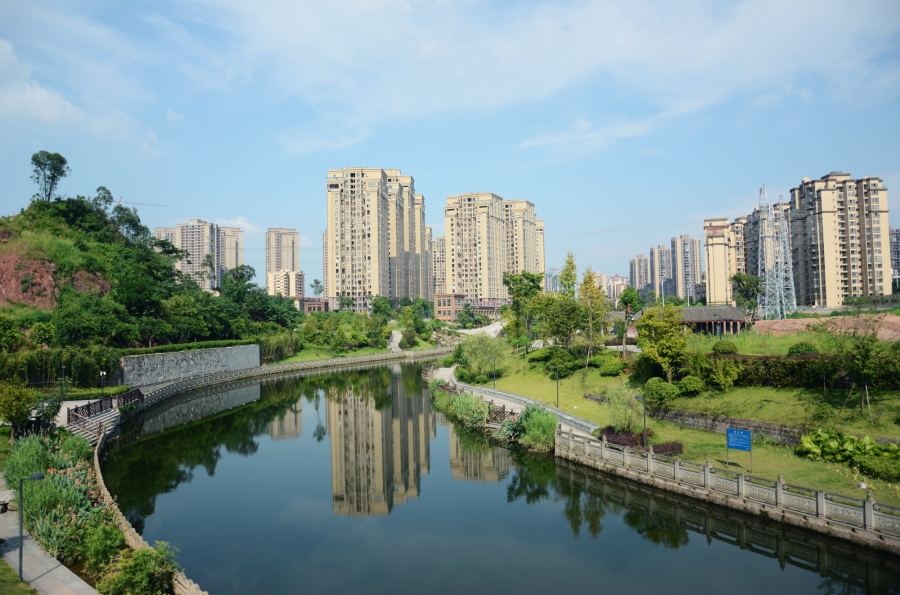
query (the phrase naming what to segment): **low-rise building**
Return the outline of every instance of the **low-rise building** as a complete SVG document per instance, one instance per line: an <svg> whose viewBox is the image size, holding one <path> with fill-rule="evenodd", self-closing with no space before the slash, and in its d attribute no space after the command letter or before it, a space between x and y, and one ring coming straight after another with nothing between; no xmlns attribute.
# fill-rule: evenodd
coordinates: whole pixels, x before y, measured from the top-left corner
<svg viewBox="0 0 900 595"><path fill-rule="evenodd" d="M466 297L464 293L454 293L450 294L444 293L439 294L435 294L434 301L435 318L444 322L452 323L456 321L459 312L463 309L466 302Z"/></svg>

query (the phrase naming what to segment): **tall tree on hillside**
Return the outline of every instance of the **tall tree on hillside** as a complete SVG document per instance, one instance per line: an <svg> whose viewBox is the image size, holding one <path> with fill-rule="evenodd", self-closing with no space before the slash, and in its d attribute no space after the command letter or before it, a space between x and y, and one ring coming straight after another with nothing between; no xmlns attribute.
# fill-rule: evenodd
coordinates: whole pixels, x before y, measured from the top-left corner
<svg viewBox="0 0 900 595"><path fill-rule="evenodd" d="M511 302L510 308L513 318L504 330L507 336L515 338L527 336L529 329L529 318L527 310L528 301L541 292L543 281L543 274L523 272L519 274L503 272L503 284L507 287Z"/></svg>
<svg viewBox="0 0 900 595"><path fill-rule="evenodd" d="M567 255L566 261L562 270L559 275L560 291L561 294L574 300L577 281L577 270L573 255L570 251Z"/></svg>
<svg viewBox="0 0 900 595"><path fill-rule="evenodd" d="M61 154L42 150L32 155L31 160L33 171L31 180L39 186L39 191L33 196L32 200L49 202L54 197L59 181L71 173L66 160Z"/></svg>
<svg viewBox="0 0 900 595"><path fill-rule="evenodd" d="M751 324L756 318L758 310L758 296L763 292L763 281L760 277L748 274L736 274L730 278L736 300L737 306L743 310L746 324Z"/></svg>
<svg viewBox="0 0 900 595"><path fill-rule="evenodd" d="M667 377L667 381L671 382L675 366L684 359L687 348L687 343L683 323L683 309L678 306L665 305L644 310L643 314L637 323L638 343L643 355L661 366Z"/></svg>
<svg viewBox="0 0 900 595"><path fill-rule="evenodd" d="M578 297L582 307L583 317L583 332L588 346L585 365L586 369L595 349L598 342L603 340L608 324L607 316L611 308L611 304L603 289L596 284L593 270L590 266L585 269L582 282L579 286Z"/></svg>

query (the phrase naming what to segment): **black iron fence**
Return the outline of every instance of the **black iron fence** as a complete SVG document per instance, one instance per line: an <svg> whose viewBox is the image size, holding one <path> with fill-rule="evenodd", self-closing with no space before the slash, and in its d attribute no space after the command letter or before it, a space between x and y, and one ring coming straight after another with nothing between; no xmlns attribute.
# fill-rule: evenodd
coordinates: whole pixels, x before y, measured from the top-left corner
<svg viewBox="0 0 900 595"><path fill-rule="evenodd" d="M67 414L67 423L72 423L81 418L88 418L99 415L107 411L137 402L143 402L144 398L142 391L137 387L123 394L102 398L81 406L70 408Z"/></svg>

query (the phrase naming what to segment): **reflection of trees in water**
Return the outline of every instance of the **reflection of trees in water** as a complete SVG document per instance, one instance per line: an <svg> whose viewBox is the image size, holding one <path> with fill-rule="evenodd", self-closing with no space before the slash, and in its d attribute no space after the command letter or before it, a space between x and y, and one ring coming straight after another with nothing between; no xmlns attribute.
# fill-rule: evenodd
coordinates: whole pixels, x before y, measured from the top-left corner
<svg viewBox="0 0 900 595"><path fill-rule="evenodd" d="M639 507L625 507L620 503L584 489L581 485L558 474L556 464L552 457L521 451L514 454L516 471L507 488L507 499L509 503L523 498L527 504L533 504L545 500L564 503L563 516L570 526L575 537L579 537L584 526L593 539L597 539L603 528L602 520L607 513L619 515L624 511L623 518L625 525L636 530L643 538L667 548L675 549L688 544L687 530L673 519L659 515L654 515Z"/></svg>
<svg viewBox="0 0 900 595"><path fill-rule="evenodd" d="M338 398L348 386L358 387L357 394L373 394L377 405L390 407L391 370L387 367L364 370L342 371L325 375L281 379L262 384L258 401L170 430L143 438L109 453L104 464L104 479L112 494L117 497L120 508L138 532L142 532L145 518L154 513L157 495L175 490L180 484L190 482L196 469L201 468L210 476L214 476L218 463L227 452L248 456L257 452L259 445L255 437L268 434L271 422L290 412L300 398L317 405L322 396ZM403 367L403 386L414 387L420 395L422 383L419 366L407 365ZM325 426L319 423L314 434L317 440L325 439Z"/></svg>
<svg viewBox="0 0 900 595"><path fill-rule="evenodd" d="M825 578L822 583L818 586L819 591L824 595L856 595L866 593L866 586L857 585L831 578Z"/></svg>

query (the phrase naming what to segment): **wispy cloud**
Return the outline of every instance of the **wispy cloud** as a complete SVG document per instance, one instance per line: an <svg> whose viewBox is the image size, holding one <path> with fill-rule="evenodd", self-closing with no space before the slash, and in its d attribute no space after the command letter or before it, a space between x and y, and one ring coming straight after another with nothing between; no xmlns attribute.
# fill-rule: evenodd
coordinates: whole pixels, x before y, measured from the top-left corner
<svg viewBox="0 0 900 595"><path fill-rule="evenodd" d="M655 119L651 118L641 121L615 123L596 127L590 122L584 119L579 119L566 131L539 136L523 141L519 146L526 147L535 147L548 146L562 148L576 152L587 152L608 146L621 139L641 136L648 133L653 128Z"/></svg>
<svg viewBox="0 0 900 595"><path fill-rule="evenodd" d="M170 122L179 122L184 121L185 117L181 114L177 112L170 108L167 108L165 114L166 120Z"/></svg>
<svg viewBox="0 0 900 595"><path fill-rule="evenodd" d="M243 216L239 216L234 219L217 219L213 222L221 226L232 227L239 227L245 232L252 234L260 233L261 229L259 226L250 222Z"/></svg>
<svg viewBox="0 0 900 595"><path fill-rule="evenodd" d="M365 127L353 127L349 128L341 126L330 127L325 122L319 121L306 126L299 127L277 134L276 141L288 155L300 155L309 153L333 151L345 148L356 144L369 137L369 130Z"/></svg>
<svg viewBox="0 0 900 595"><path fill-rule="evenodd" d="M52 123L82 121L86 115L60 94L44 87L33 80L31 66L19 59L11 43L0 38L0 119L23 119Z"/></svg>

